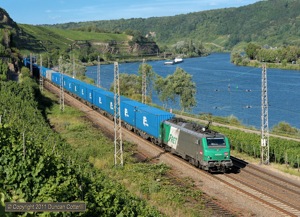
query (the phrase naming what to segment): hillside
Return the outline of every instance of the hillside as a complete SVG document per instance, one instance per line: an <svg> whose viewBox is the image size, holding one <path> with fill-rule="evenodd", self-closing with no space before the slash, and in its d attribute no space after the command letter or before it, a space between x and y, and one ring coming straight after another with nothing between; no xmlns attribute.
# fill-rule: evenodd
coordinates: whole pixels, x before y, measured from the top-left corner
<svg viewBox="0 0 300 217"><path fill-rule="evenodd" d="M95 60L100 53L105 55L106 61L111 56L136 56L141 54L156 55L158 48L155 42L149 40L139 41L133 41L131 36L124 33L111 33L89 32L85 32L76 30L62 29L51 27L29 25L23 24L18 24L22 32L17 40L19 49L28 54L29 52L46 53L56 53L56 51L64 55L72 51L74 51L82 62L91 61ZM58 59L57 55L56 57L51 57Z"/></svg>
<svg viewBox="0 0 300 217"><path fill-rule="evenodd" d="M20 24L20 28L26 33L22 35L23 39L27 38L27 43L20 44L21 49L26 49L26 46L29 44L38 48L42 51L50 51L54 49L59 49L63 50L70 49L78 47L89 43L100 43L100 42L104 43L108 43L113 40L119 42L119 43L123 41L128 41L128 37L124 34L113 34L91 33L78 31L68 30L64 30L48 27Z"/></svg>
<svg viewBox="0 0 300 217"><path fill-rule="evenodd" d="M170 45L182 40L192 39L201 41L215 48L224 47L229 49L241 42L257 42L262 45L266 44L273 46L291 44L300 45L300 0L269 0L267 1L261 1L250 5L237 8L231 8L205 11L166 17L138 18L103 21L97 21L74 23L59 24L53 26L64 29L74 29L86 26L92 26L107 31L113 32L118 31L123 32L129 29L139 30L144 36L150 32L155 34L155 41L160 45Z"/></svg>

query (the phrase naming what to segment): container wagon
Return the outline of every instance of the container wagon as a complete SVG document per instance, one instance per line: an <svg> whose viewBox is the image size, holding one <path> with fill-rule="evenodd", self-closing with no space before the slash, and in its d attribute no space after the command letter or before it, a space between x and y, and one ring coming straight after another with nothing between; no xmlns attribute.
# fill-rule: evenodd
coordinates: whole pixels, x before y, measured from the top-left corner
<svg viewBox="0 0 300 217"><path fill-rule="evenodd" d="M175 115L171 113L150 106L146 106L144 107L138 107L136 111L136 120L135 118L137 132L139 135L145 139L149 139L155 144L159 144L161 140L161 124L166 120L168 120L174 117Z"/></svg>

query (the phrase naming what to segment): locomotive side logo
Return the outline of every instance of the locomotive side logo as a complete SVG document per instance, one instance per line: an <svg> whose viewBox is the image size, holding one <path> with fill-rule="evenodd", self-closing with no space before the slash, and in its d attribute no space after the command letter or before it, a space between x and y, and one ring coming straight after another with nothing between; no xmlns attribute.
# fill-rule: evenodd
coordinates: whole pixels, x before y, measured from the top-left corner
<svg viewBox="0 0 300 217"><path fill-rule="evenodd" d="M180 129L173 127L172 128L171 126L169 135L168 140L168 146L173 147L171 148L176 149L178 144L178 140L180 131Z"/></svg>

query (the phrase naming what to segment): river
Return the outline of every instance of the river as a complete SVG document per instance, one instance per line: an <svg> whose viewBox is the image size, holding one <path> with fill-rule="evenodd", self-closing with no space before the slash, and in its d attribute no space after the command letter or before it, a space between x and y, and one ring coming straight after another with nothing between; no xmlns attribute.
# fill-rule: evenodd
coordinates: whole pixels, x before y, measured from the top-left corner
<svg viewBox="0 0 300 217"><path fill-rule="evenodd" d="M230 53L215 53L206 57L190 58L184 59L184 62L176 65L164 65L164 61L150 61L146 63L151 65L156 73L164 77L175 72L176 67L180 67L193 76L193 80L196 84L197 88L196 101L197 99L197 105L191 112L195 114L206 113L210 113L216 116L236 116L244 125L253 126L260 130L261 120L261 96L262 68L236 66L230 63ZM300 128L300 102L299 98L300 92L300 71L273 69L267 69L267 78L269 109L269 127L271 128L283 120L294 127ZM101 86L108 89L113 81L114 69L113 65L101 65ZM137 74L138 68L141 62L125 63L119 64L119 73ZM86 76L96 80L97 66L87 67ZM154 103L162 105L155 93L152 99ZM178 109L178 103L168 106L169 108Z"/></svg>

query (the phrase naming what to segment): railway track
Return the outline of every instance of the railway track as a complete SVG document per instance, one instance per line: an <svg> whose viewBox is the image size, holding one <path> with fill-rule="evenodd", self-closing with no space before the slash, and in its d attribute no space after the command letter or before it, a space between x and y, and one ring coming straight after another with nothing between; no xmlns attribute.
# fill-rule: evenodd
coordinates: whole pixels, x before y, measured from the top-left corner
<svg viewBox="0 0 300 217"><path fill-rule="evenodd" d="M184 160L169 153L165 153L165 151L149 142L144 140L133 133L124 129L125 133L123 138L131 142L137 143L138 141L144 144L159 153L160 160L168 164L168 162L177 162L180 166L179 170L184 171L188 169L198 176L203 178L207 178L224 183L226 186L236 190L248 198L257 201L267 208L273 210L281 216L300 216L300 190L299 183L292 183L287 180L280 177L274 177L274 175L268 173L264 170L259 172L260 168L256 168L252 165L236 161L235 165L240 168L240 173L232 174L211 174L204 171L200 170L189 164ZM223 207L221 202L215 201L210 205L209 205L211 201L207 203L213 210L217 210L225 216L239 216L239 215ZM83 111L87 113L87 117L94 110L85 105L80 102L76 102L79 106L84 107ZM103 125L102 129L107 132L111 131L112 122L106 118L108 123ZM60 89L48 83L44 84L53 92L58 92ZM148 156L153 156L153 153L147 153L149 148L146 148L141 152ZM66 95L65 100L70 102L75 100L71 96ZM292 198L288 197L292 194ZM103 116L101 122L103 122Z"/></svg>
<svg viewBox="0 0 300 217"><path fill-rule="evenodd" d="M231 217L238 216L238 214L233 212L223 205L221 201L215 200L212 199L212 197L205 193L203 193L201 199L202 202L204 203L205 207L211 210L213 214L213 216ZM142 162L146 161L152 163L157 163L157 158L151 158L143 153L141 152L137 152L135 157L140 161ZM171 171L166 175L174 180L176 180L176 183L182 186L186 186L185 185L181 179L178 179L177 175ZM194 189L197 189L195 186Z"/></svg>
<svg viewBox="0 0 300 217"><path fill-rule="evenodd" d="M244 181L245 178L241 178L240 173L236 174L212 174L198 169L187 163L181 158L175 157L176 160L186 163L188 167L191 167L203 177L204 175L209 176L213 178L242 193L249 198L254 199L265 205L264 206L275 210L283 216L287 216L300 217L300 194L296 192L300 191L300 187L295 186L295 183L285 180L286 185L290 186L290 187L284 187L280 186L270 188L266 188L260 187L259 174L253 178L246 177L248 180L248 182ZM292 199L290 199L290 194L289 190L291 186L298 189L296 191L292 190L293 194L294 194ZM273 194L277 191L282 191L287 193L281 198L278 197L278 194ZM269 180L269 184L274 186L275 181ZM267 177L268 176L272 177L272 174L267 173ZM260 172L266 173L266 171L262 171ZM280 177L277 178L281 179Z"/></svg>
<svg viewBox="0 0 300 217"><path fill-rule="evenodd" d="M279 176L275 175L270 172L266 173L266 171L254 165L248 164L236 158L232 157L234 165L240 165L240 173L236 174L226 174L222 176L216 176L221 180L228 183L234 184L234 186L239 186L240 190L241 190L248 195L264 203L285 214L289 216L300 216L300 184Z"/></svg>
<svg viewBox="0 0 300 217"><path fill-rule="evenodd" d="M248 163L244 161L239 159L232 156L231 158L234 163L235 166L239 167L239 169L243 168L243 172L257 176L262 179L265 180L270 181L270 180L276 184L277 185L284 187L288 189L292 192L296 194L300 194L300 183L295 181L293 181L285 177L280 176L276 174L270 173L265 173L265 170L261 169L261 168L256 166L252 164L248 164Z"/></svg>

